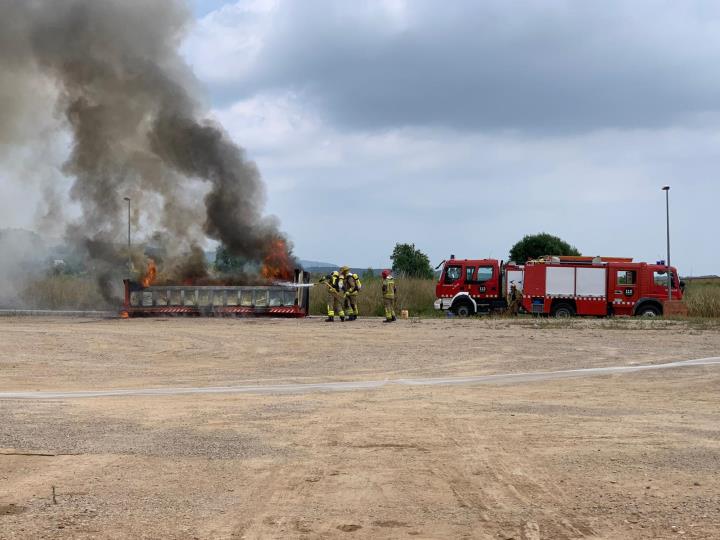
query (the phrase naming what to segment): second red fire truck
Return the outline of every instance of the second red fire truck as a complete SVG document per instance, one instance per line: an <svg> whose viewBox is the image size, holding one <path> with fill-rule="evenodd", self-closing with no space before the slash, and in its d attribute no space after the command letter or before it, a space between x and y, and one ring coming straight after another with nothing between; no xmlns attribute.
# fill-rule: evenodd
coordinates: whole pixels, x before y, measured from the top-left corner
<svg viewBox="0 0 720 540"><path fill-rule="evenodd" d="M588 315L593 316L626 315L658 316L663 314L668 297L668 269L667 265L635 262L630 258L604 257L546 257L519 265L512 263L505 264L494 259L462 260L451 257L444 265L436 290L435 309L448 310L461 317L506 309L508 292L513 281L521 293L523 309L528 313L560 316ZM684 284L679 281L675 267L670 267L670 295L673 300L682 300Z"/></svg>

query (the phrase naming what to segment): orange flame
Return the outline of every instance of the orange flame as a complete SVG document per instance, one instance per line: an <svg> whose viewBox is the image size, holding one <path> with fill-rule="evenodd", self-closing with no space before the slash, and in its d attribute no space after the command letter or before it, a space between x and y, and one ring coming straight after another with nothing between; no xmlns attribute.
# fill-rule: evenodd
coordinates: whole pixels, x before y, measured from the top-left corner
<svg viewBox="0 0 720 540"><path fill-rule="evenodd" d="M157 274L157 267L153 259L148 258L147 261L146 271L141 281L142 287L147 287L151 285L155 281Z"/></svg>
<svg viewBox="0 0 720 540"><path fill-rule="evenodd" d="M264 258L261 270L261 274L265 279L272 280L292 280L294 273L294 266L287 248L286 242L279 238L272 241Z"/></svg>

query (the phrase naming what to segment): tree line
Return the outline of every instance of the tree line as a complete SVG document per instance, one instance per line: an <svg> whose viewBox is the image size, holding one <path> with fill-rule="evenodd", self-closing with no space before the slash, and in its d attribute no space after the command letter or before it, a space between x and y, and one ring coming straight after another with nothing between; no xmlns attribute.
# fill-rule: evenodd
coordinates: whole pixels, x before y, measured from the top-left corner
<svg viewBox="0 0 720 540"><path fill-rule="evenodd" d="M521 263L547 255L555 256L574 255L579 256L580 254L576 247L556 236L545 233L527 235L513 245L509 253L509 260ZM391 256L393 272L404 276L430 279L434 278L434 270L427 255L415 247L415 244L397 243Z"/></svg>

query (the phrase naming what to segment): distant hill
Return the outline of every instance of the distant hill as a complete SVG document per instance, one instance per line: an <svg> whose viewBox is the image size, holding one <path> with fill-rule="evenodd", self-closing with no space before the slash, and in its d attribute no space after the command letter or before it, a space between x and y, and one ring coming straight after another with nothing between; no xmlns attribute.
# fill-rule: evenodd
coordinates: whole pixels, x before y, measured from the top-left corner
<svg viewBox="0 0 720 540"><path fill-rule="evenodd" d="M298 262L305 268L338 268L339 266L338 264L325 262L315 261L300 259Z"/></svg>

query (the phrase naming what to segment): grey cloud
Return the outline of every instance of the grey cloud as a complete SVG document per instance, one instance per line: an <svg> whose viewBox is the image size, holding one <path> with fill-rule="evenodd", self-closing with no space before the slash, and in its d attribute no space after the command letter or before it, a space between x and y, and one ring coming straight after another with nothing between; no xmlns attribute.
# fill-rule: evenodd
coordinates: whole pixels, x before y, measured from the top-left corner
<svg viewBox="0 0 720 540"><path fill-rule="evenodd" d="M401 126L442 126L470 130L506 130L574 132L610 127L649 128L678 124L720 108L720 77L715 69L720 52L720 5L712 2L546 2L540 3L411 1L406 4L407 13L394 16L378 8L379 4L340 4L329 1L283 2L254 66L236 80L215 85L211 90L217 102L264 92L294 90L335 125L357 129L378 129Z"/></svg>
<svg viewBox="0 0 720 540"><path fill-rule="evenodd" d="M629 132L619 130L582 136L558 137L484 136L468 133L437 130L431 141L426 132L405 131L388 144L394 151L383 152L354 136L334 135L336 148L348 148L346 158L331 166L299 163L287 153L310 153L318 138L301 137L290 150L288 143L257 159L271 186L275 178L301 174L306 196L299 190L272 193L269 210L282 215L299 253L308 259L345 261L357 266L385 265L396 241L413 241L437 263L451 253L466 257L489 256L505 258L511 245L525 234L546 231L556 234L576 245L584 254L633 257L646 262L665 258L665 203L661 185L672 184L670 196L673 261L685 275L718 273L720 255L707 245L707 234L711 234L713 209L720 195L720 186L709 173L720 166L714 131L670 130ZM427 154L437 158L419 169L412 166ZM315 196L319 193L329 193L330 198ZM351 226L360 218L363 226ZM328 228L327 224L351 224Z"/></svg>

